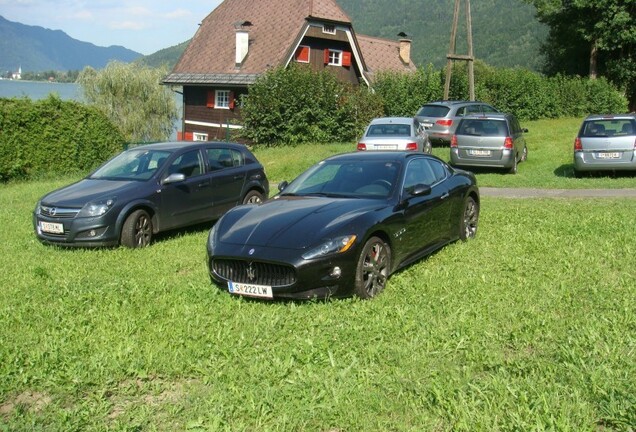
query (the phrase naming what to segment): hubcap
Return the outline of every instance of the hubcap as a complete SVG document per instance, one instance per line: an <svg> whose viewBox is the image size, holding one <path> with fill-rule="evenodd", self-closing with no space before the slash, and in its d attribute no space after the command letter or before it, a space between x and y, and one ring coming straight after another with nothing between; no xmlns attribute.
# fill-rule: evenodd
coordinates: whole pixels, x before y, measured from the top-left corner
<svg viewBox="0 0 636 432"><path fill-rule="evenodd" d="M138 246L145 246L149 243L151 236L151 225L149 220L146 216L142 216L138 218L135 227L135 241Z"/></svg>
<svg viewBox="0 0 636 432"><path fill-rule="evenodd" d="M388 255L386 246L381 243L374 243L368 251L363 262L363 281L365 290L370 296L374 296L384 288L388 275Z"/></svg>

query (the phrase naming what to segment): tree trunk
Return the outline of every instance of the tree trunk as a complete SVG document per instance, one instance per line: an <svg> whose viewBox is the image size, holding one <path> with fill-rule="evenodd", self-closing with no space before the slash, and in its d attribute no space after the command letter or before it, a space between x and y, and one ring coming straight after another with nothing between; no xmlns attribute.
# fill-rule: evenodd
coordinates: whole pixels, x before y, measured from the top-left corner
<svg viewBox="0 0 636 432"><path fill-rule="evenodd" d="M590 52L589 73L589 78L592 79L596 79L598 74L597 71L597 58L598 56L597 43L595 39L592 43Z"/></svg>

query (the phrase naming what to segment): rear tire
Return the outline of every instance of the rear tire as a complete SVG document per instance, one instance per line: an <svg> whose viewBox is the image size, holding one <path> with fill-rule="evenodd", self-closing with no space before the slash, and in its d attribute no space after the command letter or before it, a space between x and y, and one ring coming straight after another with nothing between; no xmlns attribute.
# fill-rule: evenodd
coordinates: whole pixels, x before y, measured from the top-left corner
<svg viewBox="0 0 636 432"><path fill-rule="evenodd" d="M255 190L250 190L245 196L242 202L244 204L259 204L263 202L264 198L262 194L259 191Z"/></svg>
<svg viewBox="0 0 636 432"><path fill-rule="evenodd" d="M518 165L517 156L515 153L513 161L513 166L509 169L509 173L512 174L516 174L518 170Z"/></svg>
<svg viewBox="0 0 636 432"><path fill-rule="evenodd" d="M524 146L522 153L521 160L521 162L525 162L527 159L528 155L528 151L527 146Z"/></svg>
<svg viewBox="0 0 636 432"><path fill-rule="evenodd" d="M462 218L460 222L460 240L465 241L475 237L477 232L479 217L479 205L472 196L468 196L464 204L464 209L462 214Z"/></svg>
<svg viewBox="0 0 636 432"><path fill-rule="evenodd" d="M390 274L391 252L390 246L378 237L372 237L364 245L358 259L356 270L354 289L355 295L363 299L373 298L383 290Z"/></svg>
<svg viewBox="0 0 636 432"><path fill-rule="evenodd" d="M153 230L152 221L148 213L144 210L139 209L129 215L123 225L120 240L121 245L131 248L139 248L148 246L151 243L153 235Z"/></svg>

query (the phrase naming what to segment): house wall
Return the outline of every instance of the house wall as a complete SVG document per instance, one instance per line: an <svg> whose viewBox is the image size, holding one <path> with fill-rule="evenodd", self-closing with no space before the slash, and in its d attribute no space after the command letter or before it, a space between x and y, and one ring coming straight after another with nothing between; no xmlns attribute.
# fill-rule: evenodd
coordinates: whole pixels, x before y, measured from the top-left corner
<svg viewBox="0 0 636 432"><path fill-rule="evenodd" d="M333 49L348 52L352 51L348 41L332 40L325 40L306 36L302 41L300 45L310 47L310 53L309 64L313 71L322 71L326 69L332 71L338 79L344 82L349 82L355 85L360 84L359 76L361 75L357 67L356 62L352 60L351 66L332 66L324 64L324 58L325 50Z"/></svg>
<svg viewBox="0 0 636 432"><path fill-rule="evenodd" d="M230 123L230 135L235 135L237 130L236 126L241 124L241 113L240 100L242 95L247 93L247 88L231 87L224 86L220 87L184 86L183 90L184 100L184 123L180 139L189 140L193 139L194 134L207 134L207 140L225 140L228 134L228 129L227 124ZM234 93L235 107L231 109L208 107L208 92L218 90L229 90Z"/></svg>

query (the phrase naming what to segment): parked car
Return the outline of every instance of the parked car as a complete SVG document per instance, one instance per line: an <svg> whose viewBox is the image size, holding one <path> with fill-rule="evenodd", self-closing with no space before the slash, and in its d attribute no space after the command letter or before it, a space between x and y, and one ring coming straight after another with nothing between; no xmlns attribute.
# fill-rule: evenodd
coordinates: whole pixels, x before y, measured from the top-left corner
<svg viewBox="0 0 636 432"><path fill-rule="evenodd" d="M413 151L418 151L426 153L431 153L432 147L425 128L415 119L411 117L384 117L373 119L367 127L357 146L358 151L390 150Z"/></svg>
<svg viewBox="0 0 636 432"><path fill-rule="evenodd" d="M464 116L495 113L500 111L488 104L478 101L452 101L444 100L430 102L422 106L418 111L415 117L427 130L431 143L436 144L449 145L451 138L454 133L459 122Z"/></svg>
<svg viewBox="0 0 636 432"><path fill-rule="evenodd" d="M611 115L591 115L584 119L574 143L574 165L576 174L587 171L610 170L636 170L636 114L615 114Z"/></svg>
<svg viewBox="0 0 636 432"><path fill-rule="evenodd" d="M468 116L461 120L451 140L450 157L450 163L455 166L492 167L505 169L514 174L517 172L518 163L527 160L528 152L524 134L529 131L521 127L516 117L511 114L487 114L478 116Z"/></svg>
<svg viewBox="0 0 636 432"><path fill-rule="evenodd" d="M159 232L217 219L225 212L238 204L260 202L269 195L269 186L263 167L245 146L238 144L209 142L199 143L170 142L145 145L131 148L119 154L82 180L47 194L37 202L33 215L33 224L37 238L45 243L67 246L113 246L119 244L133 248L147 246L155 235Z"/></svg>
<svg viewBox="0 0 636 432"><path fill-rule="evenodd" d="M392 273L458 239L466 240L475 236L478 225L480 198L474 174L451 167L436 157L416 152L356 152L327 158L310 168L289 184L283 182L279 187L280 193L260 205L236 207L225 214L210 231L207 246L209 272L212 280L233 294L271 299L276 298L306 299L357 296L364 299L374 297L382 291Z"/></svg>

